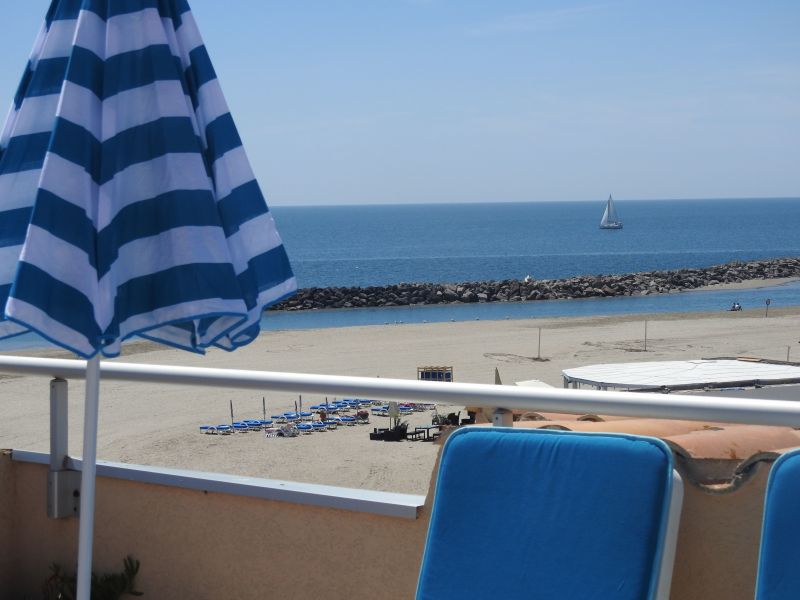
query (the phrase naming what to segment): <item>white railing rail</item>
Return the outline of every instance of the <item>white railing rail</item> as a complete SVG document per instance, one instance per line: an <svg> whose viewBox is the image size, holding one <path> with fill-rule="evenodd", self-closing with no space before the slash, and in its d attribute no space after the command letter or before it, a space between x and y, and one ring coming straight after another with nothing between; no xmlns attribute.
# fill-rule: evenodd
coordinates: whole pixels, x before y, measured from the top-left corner
<svg viewBox="0 0 800 600"><path fill-rule="evenodd" d="M800 403L795 401L671 395L662 394L551 388L533 388L499 385L457 383L259 371L136 364L106 361L101 364L101 380L132 381L155 383L315 394L456 405L511 410L547 411L580 414L586 413L608 415L800 427ZM0 372L46 376L64 379L79 379L85 377L87 361L6 356L0 356Z"/></svg>

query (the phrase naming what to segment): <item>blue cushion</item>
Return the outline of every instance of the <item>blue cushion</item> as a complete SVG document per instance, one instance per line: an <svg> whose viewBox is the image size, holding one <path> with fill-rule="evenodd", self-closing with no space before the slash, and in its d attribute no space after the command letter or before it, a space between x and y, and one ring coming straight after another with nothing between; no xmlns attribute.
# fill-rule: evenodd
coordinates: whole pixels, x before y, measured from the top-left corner
<svg viewBox="0 0 800 600"><path fill-rule="evenodd" d="M469 427L454 432L443 449L430 524L417 593L418 600L503 598L640 600L653 597L656 589L672 485L672 454L663 442L656 439L614 434L590 434L559 431Z"/></svg>
<svg viewBox="0 0 800 600"><path fill-rule="evenodd" d="M796 450L781 456L772 467L768 481L765 504L756 595L757 600L779 600L800 598L800 451Z"/></svg>

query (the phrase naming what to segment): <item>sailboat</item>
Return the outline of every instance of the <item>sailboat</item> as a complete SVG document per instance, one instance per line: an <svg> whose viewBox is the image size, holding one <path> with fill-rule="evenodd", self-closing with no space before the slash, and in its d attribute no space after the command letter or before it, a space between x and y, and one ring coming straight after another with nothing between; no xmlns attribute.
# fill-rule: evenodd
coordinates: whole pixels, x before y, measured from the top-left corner
<svg viewBox="0 0 800 600"><path fill-rule="evenodd" d="M600 224L600 229L622 229L623 225L617 215L614 205L612 196L610 194Z"/></svg>

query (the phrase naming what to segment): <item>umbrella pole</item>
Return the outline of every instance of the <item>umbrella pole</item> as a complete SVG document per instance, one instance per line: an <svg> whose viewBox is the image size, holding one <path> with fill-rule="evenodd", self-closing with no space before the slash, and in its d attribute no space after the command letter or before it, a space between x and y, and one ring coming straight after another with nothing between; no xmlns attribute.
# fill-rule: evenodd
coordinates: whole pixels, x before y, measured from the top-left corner
<svg viewBox="0 0 800 600"><path fill-rule="evenodd" d="M99 383L100 375L99 354L87 361L86 380L86 390L84 414L84 435L80 500L79 541L77 585L77 600L90 600L93 531L95 496L97 432L99 405Z"/></svg>

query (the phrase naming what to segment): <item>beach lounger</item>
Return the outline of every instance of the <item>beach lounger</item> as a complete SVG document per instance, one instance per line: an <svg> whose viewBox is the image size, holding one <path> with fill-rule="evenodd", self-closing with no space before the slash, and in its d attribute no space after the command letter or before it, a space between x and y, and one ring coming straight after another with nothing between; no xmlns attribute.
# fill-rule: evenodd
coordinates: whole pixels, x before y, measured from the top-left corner
<svg viewBox="0 0 800 600"><path fill-rule="evenodd" d="M296 425L296 428L300 433L305 434L312 434L314 429L311 424L305 423L300 423Z"/></svg>
<svg viewBox="0 0 800 600"><path fill-rule="evenodd" d="M428 535L418 582L417 600L520 598L554 599L668 600L683 488L680 478L673 470L671 452L661 440L629 435L470 427L453 432L442 451ZM454 577L452 573L478 569L480 576Z"/></svg>
<svg viewBox="0 0 800 600"><path fill-rule="evenodd" d="M327 431L327 427L325 423L321 422L315 422L311 423L312 426L314 431L320 432Z"/></svg>
<svg viewBox="0 0 800 600"><path fill-rule="evenodd" d="M331 419L324 421L325 424L329 430L336 430L339 424L340 423L336 420Z"/></svg>
<svg viewBox="0 0 800 600"><path fill-rule="evenodd" d="M204 434L217 434L217 431L215 426L207 425L200 425L199 428L200 432Z"/></svg>
<svg viewBox="0 0 800 600"><path fill-rule="evenodd" d="M233 424L232 422L232 427L235 432L244 433L248 431L249 427L246 423L242 422L234 422Z"/></svg>
<svg viewBox="0 0 800 600"><path fill-rule="evenodd" d="M260 431L262 427L261 422L260 420L245 420L244 423L248 426L249 430Z"/></svg>
<svg viewBox="0 0 800 600"><path fill-rule="evenodd" d="M299 413L299 414L301 421L311 421L313 418L313 413L308 411L303 411Z"/></svg>
<svg viewBox="0 0 800 600"><path fill-rule="evenodd" d="M226 435L230 435L233 431L233 429L231 425L224 424L216 425L216 429L219 434Z"/></svg>
<svg viewBox="0 0 800 600"><path fill-rule="evenodd" d="M795 600L800 598L800 450L795 450L781 456L774 464L769 475L766 494L756 590L756 600Z"/></svg>
<svg viewBox="0 0 800 600"><path fill-rule="evenodd" d="M345 417L340 417L341 421L344 425L351 426L357 425L356 424L356 418L351 416L343 416Z"/></svg>

